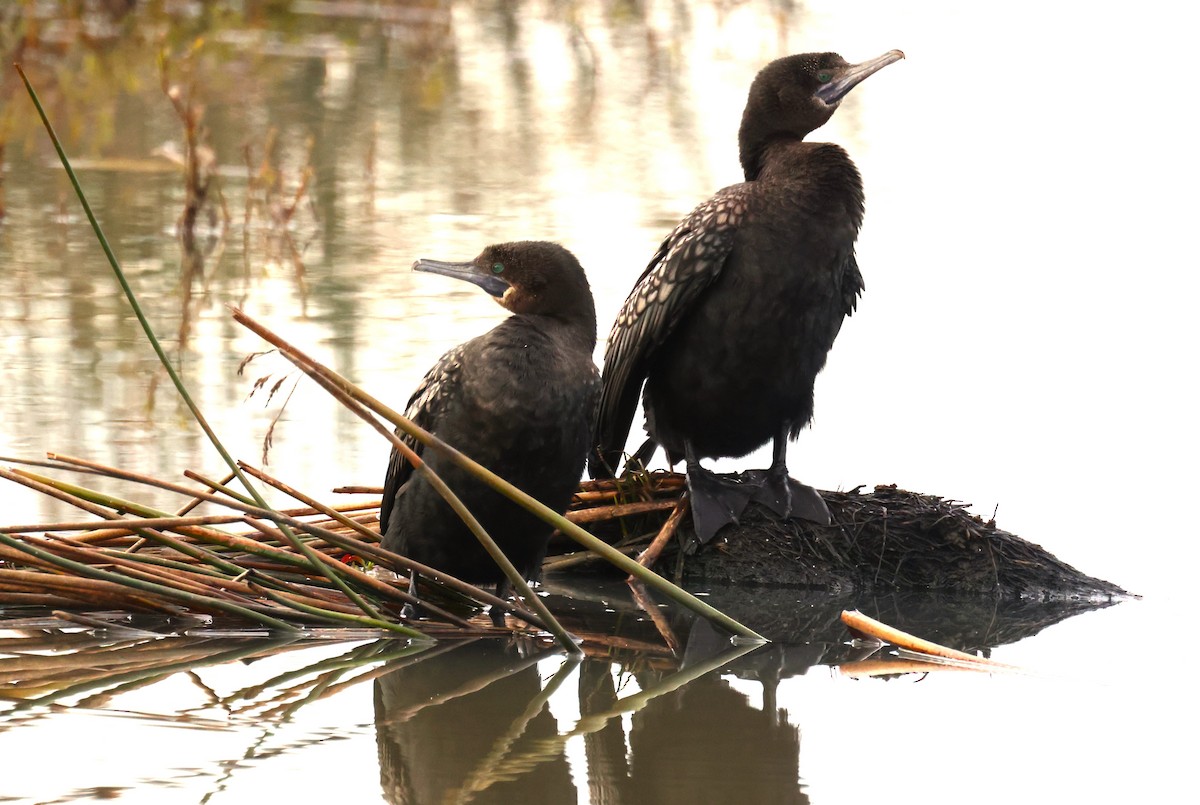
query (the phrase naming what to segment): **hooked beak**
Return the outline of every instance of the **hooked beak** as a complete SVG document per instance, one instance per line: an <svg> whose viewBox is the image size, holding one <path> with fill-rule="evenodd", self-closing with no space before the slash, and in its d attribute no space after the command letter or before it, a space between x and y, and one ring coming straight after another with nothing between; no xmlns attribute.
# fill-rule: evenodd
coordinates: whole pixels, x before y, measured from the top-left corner
<svg viewBox="0 0 1200 805"><path fill-rule="evenodd" d="M882 68L906 57L902 51L894 49L878 57L859 64L849 65L842 70L832 81L819 87L814 94L827 105L835 105L859 83Z"/></svg>
<svg viewBox="0 0 1200 805"><path fill-rule="evenodd" d="M413 271L440 274L470 282L479 286L491 296L499 298L510 288L509 284L499 277L484 270L474 262L456 263L425 259L420 259L413 263Z"/></svg>

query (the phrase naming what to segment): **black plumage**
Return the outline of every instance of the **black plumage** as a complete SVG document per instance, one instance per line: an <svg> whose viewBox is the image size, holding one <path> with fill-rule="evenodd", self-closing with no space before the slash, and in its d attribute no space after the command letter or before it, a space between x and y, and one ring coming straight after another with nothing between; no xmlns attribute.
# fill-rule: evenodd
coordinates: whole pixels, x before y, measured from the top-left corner
<svg viewBox="0 0 1200 805"><path fill-rule="evenodd" d="M424 377L408 403L405 416L552 508L563 512L578 486L590 444L591 427L600 385L592 354L596 341L596 319L593 299L583 269L571 253L555 243L519 242L490 246L468 264L418 260L413 270L445 274L478 284L513 314L495 328L448 351ZM458 516L400 453L393 449L388 466L380 514L382 546L474 583L496 583L502 595L507 586L503 573ZM553 528L469 475L439 453L403 438L461 499L526 578L536 578Z"/></svg>
<svg viewBox="0 0 1200 805"><path fill-rule="evenodd" d="M749 499L757 499L781 513L828 522L828 512L817 492L788 478L785 458L787 439L794 438L813 416L813 385L845 317L851 313L864 286L853 249L864 211L860 174L846 152L836 144L804 142L804 137L828 121L847 92L869 75L904 56L896 50L856 66L831 53L799 54L776 60L763 69L752 83L739 132L739 154L746 181L723 189L695 209L665 238L620 310L607 343L595 449L590 461L592 475L610 475L618 466L639 397L643 396L650 441L635 455L644 462L659 444L673 463L686 459L698 536L705 540L738 515ZM743 455L774 439L772 468L741 484L721 481L699 465L700 458Z"/></svg>

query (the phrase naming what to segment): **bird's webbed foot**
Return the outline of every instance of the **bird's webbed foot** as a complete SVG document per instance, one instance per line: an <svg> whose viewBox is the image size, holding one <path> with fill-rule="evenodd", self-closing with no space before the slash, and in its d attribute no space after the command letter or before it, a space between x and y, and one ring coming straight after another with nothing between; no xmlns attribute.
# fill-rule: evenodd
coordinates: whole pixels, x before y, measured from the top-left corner
<svg viewBox="0 0 1200 805"><path fill-rule="evenodd" d="M830 525L831 516L828 508L820 494L813 488L791 478L786 471L770 469L746 472L747 484L753 488L753 500L766 507L779 516L788 519L803 519L822 525Z"/></svg>
<svg viewBox="0 0 1200 805"><path fill-rule="evenodd" d="M696 462L688 462L687 480L695 533L700 544L707 544L721 528L730 523L736 523L754 493L754 488L744 483L723 478L703 468Z"/></svg>

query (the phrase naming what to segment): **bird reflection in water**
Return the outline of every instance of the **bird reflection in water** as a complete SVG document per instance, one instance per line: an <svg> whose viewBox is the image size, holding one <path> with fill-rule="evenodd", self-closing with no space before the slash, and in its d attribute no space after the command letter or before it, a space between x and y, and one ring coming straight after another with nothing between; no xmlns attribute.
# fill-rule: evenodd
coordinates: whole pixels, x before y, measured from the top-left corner
<svg viewBox="0 0 1200 805"><path fill-rule="evenodd" d="M545 706L526 719L526 708L543 692L537 662L550 654L524 657L500 640L485 639L431 650L376 681L375 707L382 789L387 802L409 805L465 801L480 803L562 803L575 801L574 785L562 747L550 742L554 749L534 762L510 767L505 758L527 751L541 740L557 736L557 721Z"/></svg>
<svg viewBox="0 0 1200 805"><path fill-rule="evenodd" d="M577 670L574 661L563 660L562 670L543 688L541 661L557 656L549 652L525 657L508 643L487 639L435 649L412 659L377 681L374 697L383 795L392 803L560 803L580 801L575 782L587 786L587 800L607 803L808 802L798 783L799 730L773 706L761 711L717 673L707 672L679 686L678 678L688 676L688 659L680 670L666 664L674 661L640 657L625 667L604 659L585 658ZM577 677L580 721L562 730L547 704L549 690L571 675ZM570 762L586 761L586 768L571 768L567 750L575 736L582 736L583 759L573 754ZM626 693L623 680L634 679L641 694ZM631 694L644 700L630 707Z"/></svg>

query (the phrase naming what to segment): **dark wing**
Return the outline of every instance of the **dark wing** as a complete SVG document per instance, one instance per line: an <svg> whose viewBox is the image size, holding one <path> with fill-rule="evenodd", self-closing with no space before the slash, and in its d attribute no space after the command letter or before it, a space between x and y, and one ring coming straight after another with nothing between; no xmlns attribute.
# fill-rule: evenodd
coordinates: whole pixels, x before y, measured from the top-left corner
<svg viewBox="0 0 1200 805"><path fill-rule="evenodd" d="M832 333L833 339L837 337L845 317L852 315L856 309L858 300L865 288L865 284L857 263L855 254L852 249L843 262L840 284L842 308L842 316L837 319L837 329Z"/></svg>
<svg viewBox="0 0 1200 805"><path fill-rule="evenodd" d="M865 289L865 283L857 263L855 254L851 252L844 264L842 280L842 296L845 315L850 316L855 312L858 299Z"/></svg>
<svg viewBox="0 0 1200 805"><path fill-rule="evenodd" d="M444 354L427 373L410 398L404 414L407 418L425 430L434 431L442 410L447 401L445 389L454 384L461 367L463 344ZM381 503L379 519L381 535L386 535L390 516L398 495L411 477L414 467L394 447L390 454ZM419 456L423 451L423 445L397 428L396 435Z"/></svg>
<svg viewBox="0 0 1200 805"><path fill-rule="evenodd" d="M611 476L619 463L651 357L684 317L697 297L719 276L733 248L738 228L745 219L753 185L745 183L724 188L689 214L662 243L624 303L609 335L603 368L602 387L595 433L596 448L589 458L589 473L594 477Z"/></svg>

